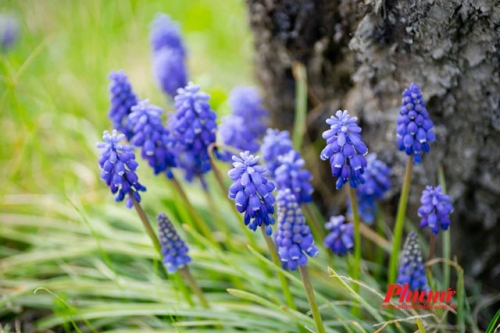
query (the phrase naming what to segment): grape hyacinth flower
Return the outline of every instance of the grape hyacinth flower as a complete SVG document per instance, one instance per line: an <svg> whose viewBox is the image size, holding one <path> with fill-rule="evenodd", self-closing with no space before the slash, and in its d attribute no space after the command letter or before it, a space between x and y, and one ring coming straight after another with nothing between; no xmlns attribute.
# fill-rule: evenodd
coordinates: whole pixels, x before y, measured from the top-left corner
<svg viewBox="0 0 500 333"><path fill-rule="evenodd" d="M112 122L113 128L125 134L128 140L132 137L132 133L131 129L127 123L128 121L128 116L131 112L132 107L138 103L138 99L133 91L127 76L123 70L113 71L107 76L111 80L109 87L111 105L108 114L108 116Z"/></svg>
<svg viewBox="0 0 500 333"><path fill-rule="evenodd" d="M358 203L358 210L361 220L370 226L372 224L375 218L377 210L377 204L374 196L361 196L357 193L356 196ZM348 209L347 211L347 215L352 218L353 214L352 209L350 198L347 198L347 205Z"/></svg>
<svg viewBox="0 0 500 333"><path fill-rule="evenodd" d="M14 45L19 35L19 25L17 19L13 15L5 14L0 14L0 52L6 52L10 50Z"/></svg>
<svg viewBox="0 0 500 333"><path fill-rule="evenodd" d="M325 121L330 125L330 129L324 132L322 136L326 141L326 146L321 153L321 159L324 160L330 159L332 175L338 179L336 183L336 188L341 189L344 184L349 181L351 187L355 188L366 181L363 176L367 163L364 156L369 152L360 135L361 129L356 123L358 117L351 117L347 110L342 111L338 110L335 115Z"/></svg>
<svg viewBox="0 0 500 333"><path fill-rule="evenodd" d="M330 249L334 253L341 256L345 255L353 251L354 245L354 231L352 223L345 223L345 218L341 215L337 216L332 216L329 221L325 225L326 229L331 231L326 237L324 241L324 246Z"/></svg>
<svg viewBox="0 0 500 333"><path fill-rule="evenodd" d="M265 134L267 127L264 123L268 116L268 112L262 105L262 100L259 91L256 87L241 86L235 88L230 92L229 99L229 104L232 110L232 114L244 119L246 126L245 130L255 138L260 138Z"/></svg>
<svg viewBox="0 0 500 333"><path fill-rule="evenodd" d="M208 102L211 96L201 91L199 86L190 83L184 88L180 88L175 98L175 103L176 113L171 116L169 120L170 130L176 141L176 149L178 162L178 166L185 171L185 177L187 181L192 181L194 177L199 177L204 187L206 185L203 178L204 174L211 170L210 159L208 152L208 146L215 142L216 138L215 134L217 129L216 114L211 108Z"/></svg>
<svg viewBox="0 0 500 333"><path fill-rule="evenodd" d="M278 249L278 252L281 262L292 271L296 270L300 266L306 266L308 261L307 256L312 257L318 256L319 252L317 248L314 244L314 240L309 227L306 222L295 196L290 189L279 190L278 197L278 230L275 238Z"/></svg>
<svg viewBox="0 0 500 333"><path fill-rule="evenodd" d="M448 230L450 223L449 215L453 210L450 197L442 192L440 185L434 188L431 186L427 186L423 192L420 201L422 205L418 210L418 214L421 219L420 225L422 229L429 226L434 234L438 234L440 229L444 230Z"/></svg>
<svg viewBox="0 0 500 333"><path fill-rule="evenodd" d="M188 254L189 249L176 231L172 223L165 214L161 213L157 217L159 237L161 248L161 252L163 256L163 261L166 266L168 273L174 273L179 269L187 265L191 261L191 257Z"/></svg>
<svg viewBox="0 0 500 333"><path fill-rule="evenodd" d="M188 77L185 65L185 59L180 52L167 48L165 48L156 52L153 57L153 73L158 83L163 91L172 97L175 97L177 90L182 87L186 86Z"/></svg>
<svg viewBox="0 0 500 333"><path fill-rule="evenodd" d="M155 52L165 48L173 49L178 51L183 57L186 55L186 51L182 41L182 37L180 27L178 22L172 20L169 15L163 14L157 14L155 18L151 24L150 43L152 47Z"/></svg>
<svg viewBox="0 0 500 333"><path fill-rule="evenodd" d="M365 183L358 186L356 190L358 194L368 196L372 196L379 200L384 198L385 195L391 186L390 174L391 170L385 163L377 158L377 154L373 153L366 156L367 166L363 175L365 179Z"/></svg>
<svg viewBox="0 0 500 333"><path fill-rule="evenodd" d="M278 156L278 162L280 166L275 171L275 179L278 190L282 190L288 188L293 192L299 205L303 203L308 203L312 201L312 196L313 188L310 183L312 176L308 170L303 169L305 162L302 158L299 152L293 149L286 154Z"/></svg>
<svg viewBox="0 0 500 333"><path fill-rule="evenodd" d="M244 118L237 116L233 115L229 115L222 118L222 121L220 126L219 131L222 141L226 145L231 146L241 150L248 151L254 153L258 151L260 147L256 137L253 136L253 134L247 131L247 125ZM223 160L228 160L232 154L228 153L229 157L223 155Z"/></svg>
<svg viewBox="0 0 500 333"><path fill-rule="evenodd" d="M132 112L129 116L129 122L133 135L130 141L135 147L141 147L141 157L146 160L153 169L156 176L164 171L169 179L173 178L172 168L176 166L175 154L173 152L174 139L170 136L167 128L163 125L161 116L163 112L161 108L150 104L148 100L143 100L132 108Z"/></svg>
<svg viewBox="0 0 500 333"><path fill-rule="evenodd" d="M401 286L408 285L408 289L412 291L427 291L430 289L427 282L425 266L422 259L422 255L416 234L411 232L406 240L403 251L403 255L400 261L396 283Z"/></svg>
<svg viewBox="0 0 500 333"><path fill-rule="evenodd" d="M179 88L185 87L187 82L186 59L186 51L183 44L179 24L171 19L168 15L161 14L156 16L155 20L151 24L150 42L153 50L153 74L162 90L173 98Z"/></svg>
<svg viewBox="0 0 500 333"><path fill-rule="evenodd" d="M275 173L276 169L279 165L278 156L285 154L294 148L290 139L289 131L280 131L276 129L267 129L266 134L263 139L263 142L261 146L261 151L264 163L265 163L268 171L267 173L268 177L274 178Z"/></svg>
<svg viewBox="0 0 500 333"><path fill-rule="evenodd" d="M232 114L223 118L219 131L221 136L222 142L226 145L231 146L244 151L248 150L252 153L258 152L260 146L258 140L265 134L266 130L265 120L268 116L267 110L262 107L262 99L257 88L242 86L233 89L230 94L229 99L229 104L232 110Z"/></svg>
<svg viewBox="0 0 500 333"><path fill-rule="evenodd" d="M358 207L360 215L365 223L370 224L372 223L375 217L377 208L376 200L382 200L391 186L390 175L391 170L385 163L378 159L376 154L373 153L366 156L367 166L363 175L365 179L365 183L359 185L356 189L356 194L358 201ZM352 215L350 201L348 200L349 215Z"/></svg>
<svg viewBox="0 0 500 333"><path fill-rule="evenodd" d="M432 129L434 125L430 118L420 91L420 86L411 82L409 88L405 89L402 95L402 105L399 110L400 115L397 121L397 142L399 151L405 151L408 156L414 155L413 158L415 163L420 163L423 154L429 152L430 148L429 143L435 142L435 135Z"/></svg>
<svg viewBox="0 0 500 333"><path fill-rule="evenodd" d="M241 213L245 213L244 218L244 222L250 229L254 231L259 227L265 226L265 231L268 236L272 234L272 230L271 226L275 223L273 216L275 199L272 193L275 188L274 184L268 180L264 175L265 171L265 167L258 165L259 156L254 156L247 151L240 153L239 157L235 155L232 157L233 163L233 167L228 174L233 183L229 188L229 199L234 200L236 205L237 210Z"/></svg>
<svg viewBox="0 0 500 333"><path fill-rule="evenodd" d="M116 194L115 199L116 202L123 201L126 195L128 195L126 206L131 209L133 205L133 197L138 203L142 200L139 191L146 191L145 187L139 183L137 175L135 172L138 167L133 150L133 146L118 143L125 139L125 134L119 134L114 129L111 135L108 131L104 131L103 138L104 142L99 142L96 146L102 150L100 152L99 163L101 170L100 178L109 186L112 193Z"/></svg>

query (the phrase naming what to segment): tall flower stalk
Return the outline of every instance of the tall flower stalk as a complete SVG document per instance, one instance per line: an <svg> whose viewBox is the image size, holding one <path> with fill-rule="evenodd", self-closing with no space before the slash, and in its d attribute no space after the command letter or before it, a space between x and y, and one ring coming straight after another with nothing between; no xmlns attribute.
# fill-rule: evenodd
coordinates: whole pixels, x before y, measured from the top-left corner
<svg viewBox="0 0 500 333"><path fill-rule="evenodd" d="M420 163L422 159L422 155L430 151L430 147L429 143L435 141L435 136L432 130L434 125L430 118L423 99L419 86L411 83L408 89L405 90L402 95L402 105L399 110L400 115L397 121L397 139L398 149L405 152L408 156L408 161L406 167L394 230L393 246L390 259L388 284L394 284L396 280L397 267L406 211L411 182L413 163Z"/></svg>
<svg viewBox="0 0 500 333"><path fill-rule="evenodd" d="M271 238L272 230L272 226L275 222L273 215L275 199L272 193L275 188L274 184L267 180L265 167L258 164L260 157L252 155L247 151L237 156L233 156L233 167L228 174L233 182L229 189L229 198L235 201L236 208L240 213L244 213L244 223L249 229L254 231L258 228L260 228L273 261L276 265L280 265L276 248ZM286 278L280 273L277 273L289 308L296 309Z"/></svg>
<svg viewBox="0 0 500 333"><path fill-rule="evenodd" d="M278 252L282 265L287 269L293 271L299 269L315 324L317 331L321 333L325 332L324 326L311 282L307 267L308 257L314 257L318 255L318 250L314 244L314 240L309 227L305 224L305 219L295 196L290 189L279 190L278 197L278 230L276 234L276 243L278 247Z"/></svg>
<svg viewBox="0 0 500 333"><path fill-rule="evenodd" d="M192 291L199 298L201 305L207 308L210 307L202 291L196 282L190 271L188 265L191 261L191 258L188 253L189 250L184 241L180 238L171 222L165 214L159 214L157 217L160 243L161 247L160 251L163 257L163 261L166 266L168 272L171 274L179 272Z"/></svg>
<svg viewBox="0 0 500 333"><path fill-rule="evenodd" d="M349 183L349 193L352 209L354 225L354 262L351 271L351 275L353 279L359 279L360 274L361 252L361 246L360 221L355 190L357 186L366 183L363 175L368 162L364 156L368 153L367 147L363 142L360 134L362 130L357 124L357 117L351 117L347 110L339 111L325 122L330 125L330 129L324 132L322 136L326 141L326 146L321 153L321 160L329 160L331 167L332 175L337 179L336 188L341 189L345 183ZM359 285L355 284L353 289L357 292L359 289ZM353 311L358 311L358 307L353 307Z"/></svg>

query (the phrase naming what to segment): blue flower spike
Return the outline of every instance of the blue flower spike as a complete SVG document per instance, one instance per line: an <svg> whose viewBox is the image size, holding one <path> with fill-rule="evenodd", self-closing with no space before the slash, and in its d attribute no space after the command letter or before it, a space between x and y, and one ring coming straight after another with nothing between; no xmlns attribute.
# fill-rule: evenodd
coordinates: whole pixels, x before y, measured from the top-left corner
<svg viewBox="0 0 500 333"><path fill-rule="evenodd" d="M157 217L159 237L161 248L161 252L163 256L163 261L167 269L168 273L174 273L191 262L191 258L188 254L189 250L184 241L178 234L169 218L165 214L161 213Z"/></svg>
<svg viewBox="0 0 500 333"><path fill-rule="evenodd" d="M262 157L268 171L268 176L274 179L275 172L279 165L278 157L287 153L294 148L290 139L290 135L288 131L280 131L277 129L267 129L266 134L263 139L263 142L261 146L261 151Z"/></svg>
<svg viewBox="0 0 500 333"><path fill-rule="evenodd" d="M108 76L111 82L109 86L110 100L110 108L108 114L109 119L112 121L113 128L126 135L126 136L129 141L132 135L132 131L128 123L128 117L131 112L131 108L137 104L138 100L137 96L133 91L131 85L127 76L123 70L113 71Z"/></svg>
<svg viewBox="0 0 500 333"><path fill-rule="evenodd" d="M366 156L367 162L367 166L363 175L365 179L365 183L359 185L356 189L356 194L358 201L358 207L361 218L365 223L370 224L374 221L377 209L376 201L383 199L385 195L389 190L391 185L390 174L391 170L385 163L378 159L376 153L372 153ZM350 201L348 199L348 215L352 216Z"/></svg>
<svg viewBox="0 0 500 333"><path fill-rule="evenodd" d="M15 44L18 39L20 32L19 23L15 16L8 14L0 13L0 52L7 52L11 50Z"/></svg>
<svg viewBox="0 0 500 333"><path fill-rule="evenodd" d="M263 102L258 89L256 87L240 86L235 88L230 92L229 99L229 104L232 110L233 115L243 118L246 123L246 131L251 134L255 138L260 138L265 134L267 127L265 123L269 114L267 110L262 106Z"/></svg>
<svg viewBox="0 0 500 333"><path fill-rule="evenodd" d="M451 198L447 194L442 193L441 186L434 187L428 185L423 192L420 200L421 206L418 210L418 214L421 219L420 224L421 228L430 227L434 234L438 234L441 228L444 231L448 230L450 223L449 213L450 215L453 211L453 206L451 202Z"/></svg>
<svg viewBox="0 0 500 333"><path fill-rule="evenodd" d="M254 231L259 227L264 227L267 235L272 235L272 226L275 222L273 216L275 199L272 193L276 186L265 177L265 167L258 165L259 156L254 156L247 151L240 153L240 156L232 156L233 167L228 174L233 183L229 188L228 198L235 201L236 209L241 213L245 213L244 218L244 222L250 229Z"/></svg>
<svg viewBox="0 0 500 333"><path fill-rule="evenodd" d="M169 118L169 127L172 135L176 140L175 148L177 153L177 158L178 166L184 170L186 180L190 182L196 177L200 179L203 185L206 186L203 175L211 170L210 159L207 147L216 141L217 121L216 113L211 108L209 102L210 97L207 93L201 92L199 86L190 83L184 88L180 88L175 98L175 105L176 113Z"/></svg>
<svg viewBox="0 0 500 333"><path fill-rule="evenodd" d="M326 146L322 151L320 156L322 160L330 160L332 175L338 179L336 183L336 188L341 189L346 182L349 182L351 187L355 188L359 185L365 182L363 174L367 164L365 157L368 151L367 147L363 142L360 134L362 129L357 125L357 117L351 117L347 110L342 111L338 110L335 115L326 120L331 127L321 135L326 141Z"/></svg>
<svg viewBox="0 0 500 333"><path fill-rule="evenodd" d="M97 143L96 147L100 149L100 156L98 161L100 166L101 171L100 178L110 187L111 193L115 194L115 201L119 202L124 200L127 195L126 205L129 209L133 207L133 203L132 196L137 202L141 201L140 191L146 191L145 187L139 183L136 171L138 167L133 150L132 146L119 143L125 139L125 134L119 134L114 129L111 135L108 131L104 131L103 138L104 142Z"/></svg>
<svg viewBox="0 0 500 333"><path fill-rule="evenodd" d="M329 221L325 224L325 228L330 231L326 237L324 241L324 246L331 250L331 251L337 255L342 256L352 252L354 248L354 231L352 223L345 223L345 218L341 215L337 216L332 216Z"/></svg>
<svg viewBox="0 0 500 333"><path fill-rule="evenodd" d="M404 246L403 253L400 262L399 261L398 275L396 283L401 286L408 285L408 289L412 291L427 291L430 289L427 282L425 265L424 265L421 251L416 234L411 232L408 236Z"/></svg>
<svg viewBox="0 0 500 333"><path fill-rule="evenodd" d="M229 98L229 102L232 112L231 114L223 118L219 131L222 141L226 145L231 146L244 151L248 150L252 153L258 152L260 146L258 140L266 133L266 127L265 123L268 116L268 111L262 107L262 99L257 88L253 87L241 86L233 89L230 94Z"/></svg>
<svg viewBox="0 0 500 333"><path fill-rule="evenodd" d="M319 254L309 227L306 222L295 196L289 188L278 192L278 230L275 238L279 256L283 265L293 271L300 266L306 266L308 262L307 256L311 257L315 257Z"/></svg>
<svg viewBox="0 0 500 333"><path fill-rule="evenodd" d="M278 190L280 190L288 188L292 190L299 204L308 203L312 201L313 188L310 182L312 178L311 174L308 170L304 169L305 163L300 154L300 153L293 149L286 154L278 156L278 162L280 166L275 171L275 179Z"/></svg>
<svg viewBox="0 0 500 333"><path fill-rule="evenodd" d="M157 14L155 18L151 24L150 43L154 52L159 51L165 48L176 50L184 57L187 53L183 44L181 30L178 22L172 20L170 16L165 14Z"/></svg>
<svg viewBox="0 0 500 333"><path fill-rule="evenodd" d="M187 83L188 79L185 63L185 58L180 53L170 49L166 48L156 52L153 56L153 74L158 84L165 93L173 98L174 98L179 88L185 87Z"/></svg>
<svg viewBox="0 0 500 333"><path fill-rule="evenodd" d="M153 64L153 74L162 90L167 94L174 98L178 89L186 86L188 78L186 67L186 51L183 43L179 24L171 19L168 15L162 14L156 16L155 20L151 24L150 42L153 50L152 56Z"/></svg>
<svg viewBox="0 0 500 333"><path fill-rule="evenodd" d="M141 157L146 160L153 169L156 176L164 171L169 179L173 179L173 175L171 168L176 167L176 161L173 149L175 140L170 136L167 128L163 125L161 116L163 112L161 108L151 104L150 105L148 100L143 100L132 108L132 112L129 116L129 124L132 129L133 136L130 141L135 147L141 147Z"/></svg>
<svg viewBox="0 0 500 333"><path fill-rule="evenodd" d="M433 129L434 125L430 118L427 110L420 90L420 86L412 83L402 94L402 105L399 110L400 115L397 120L397 142L399 151L405 151L408 156L413 155L414 163L420 163L424 153L428 153L430 149L429 143L436 141Z"/></svg>

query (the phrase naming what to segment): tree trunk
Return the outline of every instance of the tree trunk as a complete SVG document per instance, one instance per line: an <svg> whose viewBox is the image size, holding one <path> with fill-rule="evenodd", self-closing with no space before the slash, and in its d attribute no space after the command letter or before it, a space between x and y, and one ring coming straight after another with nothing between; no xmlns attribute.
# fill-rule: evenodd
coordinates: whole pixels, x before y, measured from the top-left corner
<svg viewBox="0 0 500 333"><path fill-rule="evenodd" d="M391 202L396 203L407 157L396 148L396 120L403 90L412 82L420 84L431 117L435 124L436 142L431 145L431 151L415 169L411 191L409 216L417 223L416 207L424 185L437 185L437 172L440 164L445 171L447 186L455 207L451 226L453 249L469 275L480 279L487 285L500 289L500 110L500 0L459 1L455 0L301 0L248 0L249 16L255 39L257 74L266 94L265 101L272 114L272 126L291 130L294 111L294 82L291 65L298 60L306 65L309 81L308 137L303 150L315 176L316 191L332 213L346 199L336 194L333 201L329 199L335 193L333 180L328 170L328 163L318 163L320 151L324 145L321 134L327 127L325 120L338 109L346 109L360 118L363 137L370 150L392 166L394 189Z"/></svg>

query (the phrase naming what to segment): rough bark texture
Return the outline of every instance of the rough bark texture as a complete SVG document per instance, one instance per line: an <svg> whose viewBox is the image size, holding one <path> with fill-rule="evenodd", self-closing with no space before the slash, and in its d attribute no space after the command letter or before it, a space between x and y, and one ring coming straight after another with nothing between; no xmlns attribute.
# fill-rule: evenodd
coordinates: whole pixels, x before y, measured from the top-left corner
<svg viewBox="0 0 500 333"><path fill-rule="evenodd" d="M327 199L334 186L325 163L318 163L318 154L323 144L320 134L326 127L324 120L338 109L347 109L360 118L364 137L370 149L393 167L394 187L399 187L407 155L396 150L395 124L403 90L412 82L419 83L435 126L437 139L422 164L416 167L410 199L412 206L408 214L417 220L415 211L422 188L427 184L437 185L436 176L439 164L444 167L449 193L454 200L455 210L452 217L453 253L458 255L468 274L479 278L488 285L500 290L500 74L500 1L496 0L385 0L302 0L248 0L250 23L255 36L257 75L266 94L265 100L272 113L272 126L290 130L293 122L294 95L293 61L301 61L306 65L309 79L309 142L320 142L304 149L316 179L316 188L330 210L345 199L335 195L333 200ZM393 203L399 191L394 190Z"/></svg>

